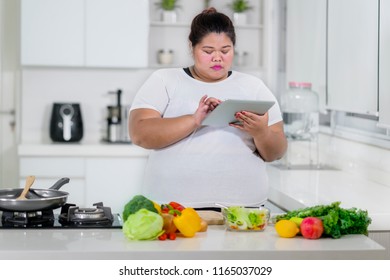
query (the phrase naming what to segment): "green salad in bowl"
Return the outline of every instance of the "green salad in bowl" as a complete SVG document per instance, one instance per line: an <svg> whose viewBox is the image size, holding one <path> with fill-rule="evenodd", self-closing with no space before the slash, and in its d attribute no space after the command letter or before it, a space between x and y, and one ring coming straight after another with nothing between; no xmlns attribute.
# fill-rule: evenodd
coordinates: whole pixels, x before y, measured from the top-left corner
<svg viewBox="0 0 390 280"><path fill-rule="evenodd" d="M239 231L262 231L267 227L270 216L270 210L265 207L253 207L233 206L229 206L231 207L222 208L222 212L224 219L225 225L228 230Z"/></svg>

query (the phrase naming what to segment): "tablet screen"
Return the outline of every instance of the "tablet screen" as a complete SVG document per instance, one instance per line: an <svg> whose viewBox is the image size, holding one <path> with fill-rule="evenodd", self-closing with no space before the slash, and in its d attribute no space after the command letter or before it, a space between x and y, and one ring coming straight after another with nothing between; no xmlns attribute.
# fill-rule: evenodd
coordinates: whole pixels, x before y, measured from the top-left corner
<svg viewBox="0 0 390 280"><path fill-rule="evenodd" d="M275 102L273 101L246 100L241 100L229 99L220 104L206 117L202 123L202 125L213 126L228 126L229 123L236 122L235 113L242 111L247 111L255 113L261 115L265 113L273 106Z"/></svg>

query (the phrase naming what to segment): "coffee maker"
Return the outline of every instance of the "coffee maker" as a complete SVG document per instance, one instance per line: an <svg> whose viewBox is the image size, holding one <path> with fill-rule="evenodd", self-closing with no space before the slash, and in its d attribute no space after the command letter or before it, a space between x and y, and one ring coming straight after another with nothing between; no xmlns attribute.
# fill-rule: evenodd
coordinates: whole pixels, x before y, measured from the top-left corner
<svg viewBox="0 0 390 280"><path fill-rule="evenodd" d="M106 140L111 143L129 143L131 142L129 137L127 123L127 119L130 106L121 106L121 100L122 90L118 89L117 91L109 92L109 94L117 94L117 101L116 105L107 106L107 135Z"/></svg>

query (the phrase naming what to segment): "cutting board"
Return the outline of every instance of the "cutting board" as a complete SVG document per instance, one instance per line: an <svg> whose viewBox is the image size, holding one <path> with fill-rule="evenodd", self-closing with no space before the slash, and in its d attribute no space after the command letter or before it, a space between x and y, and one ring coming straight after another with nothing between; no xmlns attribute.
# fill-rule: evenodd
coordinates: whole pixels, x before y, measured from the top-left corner
<svg viewBox="0 0 390 280"><path fill-rule="evenodd" d="M197 212L202 219L209 225L223 225L224 223L223 217L222 213L214 211L208 210L197 210Z"/></svg>

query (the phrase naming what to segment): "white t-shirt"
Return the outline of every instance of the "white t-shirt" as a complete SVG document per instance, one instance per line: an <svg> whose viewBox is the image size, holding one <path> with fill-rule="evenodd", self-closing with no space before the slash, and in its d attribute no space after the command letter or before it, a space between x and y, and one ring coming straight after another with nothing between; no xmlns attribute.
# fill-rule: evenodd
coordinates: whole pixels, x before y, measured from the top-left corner
<svg viewBox="0 0 390 280"><path fill-rule="evenodd" d="M230 205L260 205L267 199L268 187L268 181L264 162L255 152L256 148L250 135L233 127L218 128L203 126L184 139L165 148L151 151L144 175L143 195L162 204L176 201L188 207L216 207L215 203ZM206 95L223 100L232 99L271 100L277 102L269 111L269 125L282 121L280 109L275 97L261 80L251 75L233 71L229 77L219 82L211 83L202 82L191 77L181 68L171 69L161 69L154 72L139 90L132 104L131 110L139 108L147 108L156 110L165 118L175 117L196 112L201 96Z"/></svg>

